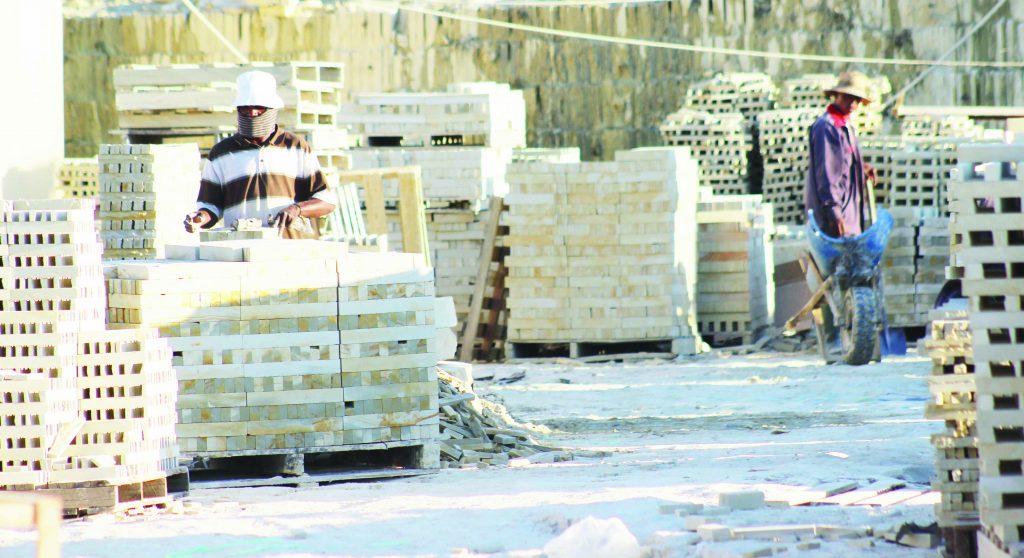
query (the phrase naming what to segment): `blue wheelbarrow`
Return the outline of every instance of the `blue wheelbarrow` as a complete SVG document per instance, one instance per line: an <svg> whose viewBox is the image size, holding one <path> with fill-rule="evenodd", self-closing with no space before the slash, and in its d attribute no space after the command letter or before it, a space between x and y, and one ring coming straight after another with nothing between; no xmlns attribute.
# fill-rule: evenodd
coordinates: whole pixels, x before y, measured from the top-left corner
<svg viewBox="0 0 1024 558"><path fill-rule="evenodd" d="M879 208L871 226L859 236L838 238L829 236L820 229L811 210L807 222L808 253L800 260L813 296L806 305L786 323L785 331L795 331L796 324L810 315L816 330L820 352L828 363L840 361L853 365L862 365L881 358L882 333L886 322L883 300L880 266L893 226L893 218L886 210ZM838 332L838 348L833 343L833 331Z"/></svg>

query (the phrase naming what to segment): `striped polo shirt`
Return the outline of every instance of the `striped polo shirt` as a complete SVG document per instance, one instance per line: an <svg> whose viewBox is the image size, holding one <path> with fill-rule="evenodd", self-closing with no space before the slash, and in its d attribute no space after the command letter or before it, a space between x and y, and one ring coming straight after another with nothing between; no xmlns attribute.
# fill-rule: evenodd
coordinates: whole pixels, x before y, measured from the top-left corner
<svg viewBox="0 0 1024 558"><path fill-rule="evenodd" d="M238 219L259 218L266 224L280 211L294 203L316 198L333 203L327 195L326 182L317 160L310 147L304 140L278 126L273 134L262 144L257 144L237 134L218 142L210 151L208 164L203 172L197 202L197 208L210 210L218 220L230 227Z"/></svg>

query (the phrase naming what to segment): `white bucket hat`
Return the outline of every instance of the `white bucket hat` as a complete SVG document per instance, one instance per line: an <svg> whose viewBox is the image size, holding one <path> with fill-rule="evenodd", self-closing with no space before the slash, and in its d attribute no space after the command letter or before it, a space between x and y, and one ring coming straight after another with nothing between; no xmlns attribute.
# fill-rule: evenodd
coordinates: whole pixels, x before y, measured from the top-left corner
<svg viewBox="0 0 1024 558"><path fill-rule="evenodd" d="M235 107L248 106L260 106L275 109L283 108L284 102L277 92L277 82L272 74L262 71L250 71L237 76L237 95L235 101Z"/></svg>

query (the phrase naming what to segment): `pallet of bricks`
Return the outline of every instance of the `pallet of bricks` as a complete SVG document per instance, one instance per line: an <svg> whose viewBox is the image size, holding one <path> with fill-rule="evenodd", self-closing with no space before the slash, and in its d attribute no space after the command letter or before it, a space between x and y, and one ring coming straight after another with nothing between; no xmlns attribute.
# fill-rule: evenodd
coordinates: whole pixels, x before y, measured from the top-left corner
<svg viewBox="0 0 1024 558"><path fill-rule="evenodd" d="M621 347L632 342L642 351L693 353L696 346L696 229L697 165L684 148L651 148L617 152L614 161L574 163L525 162L509 165L508 257L508 357L517 358L536 356L540 349L554 348L563 356L595 356L601 353L622 352Z"/></svg>
<svg viewBox="0 0 1024 558"><path fill-rule="evenodd" d="M349 126L360 147L349 151L353 170L393 167L419 166L421 171L428 243L435 268L437 295L453 297L459 322L465 324L479 267L490 198L507 193L505 174L507 165L520 156L539 157L538 153L518 155L525 146L525 103L522 91L512 89L506 84L481 82L452 84L442 93L372 93L359 95L340 112L341 124ZM388 246L402 247L398 211L388 211L389 225ZM389 205L399 198L397 185L385 180L384 197ZM579 160L579 150L555 150L542 156Z"/></svg>
<svg viewBox="0 0 1024 558"><path fill-rule="evenodd" d="M732 196L716 196L703 193L702 199L697 208L698 240L697 319L701 338L713 346L728 344L749 344L773 325L775 301L773 247L770 239L773 233L772 205L763 203L758 195Z"/></svg>
<svg viewBox="0 0 1024 558"><path fill-rule="evenodd" d="M913 327L921 325L926 322L917 315L916 301L916 289L914 283L916 267L917 250L916 246L918 225L921 218L920 211L910 208L889 209L894 221L892 231L882 259L882 269L883 299L888 327Z"/></svg>
<svg viewBox="0 0 1024 558"><path fill-rule="evenodd" d="M436 302L431 270L417 254L383 253L348 253L343 242L265 239L210 242L174 249L169 260L109 263L105 269L108 294L108 320L113 328L155 327L171 346L178 379L178 439L183 456L194 458L281 455L294 457L290 472L301 472L305 454L413 447L415 466L437 467L438 405L434 319Z"/></svg>
<svg viewBox="0 0 1024 558"><path fill-rule="evenodd" d="M57 188L55 194L56 198L97 198L100 190L98 177L99 171L97 159L93 158L65 158L58 172Z"/></svg>
<svg viewBox="0 0 1024 558"><path fill-rule="evenodd" d="M801 224L805 221L804 208L804 193L809 162L808 130L820 113L820 109L797 108L765 111L757 115L758 146L763 166L762 189L765 202L773 204L776 223Z"/></svg>
<svg viewBox="0 0 1024 558"><path fill-rule="evenodd" d="M761 112L772 109L778 94L778 89L768 74L758 73L725 73L691 85L687 90L685 97L684 108L715 114L740 112L748 119Z"/></svg>
<svg viewBox="0 0 1024 558"><path fill-rule="evenodd" d="M188 483L177 466L178 450L174 434L176 385L169 347L153 330L136 328L114 331L105 329L101 245L95 233L93 200L0 201L0 401L0 441L5 449L0 460L0 490L40 490L61 496L65 515L122 510L147 505L164 505L170 500L168 475Z"/></svg>
<svg viewBox="0 0 1024 558"><path fill-rule="evenodd" d="M100 186L99 203L100 236L104 246L104 259L139 259L164 257L165 245L185 242L189 235L182 226L183 217L194 211L200 178L198 145L189 143L170 145L102 145L98 158L100 170L99 177Z"/></svg>
<svg viewBox="0 0 1024 558"><path fill-rule="evenodd" d="M712 188L716 195L736 195L749 193L748 159L753 143L750 127L741 113L721 113L715 114L682 108L676 112L667 116L660 129L665 145L689 148L692 156L699 161L700 186Z"/></svg>
<svg viewBox="0 0 1024 558"><path fill-rule="evenodd" d="M946 282L946 268L950 259L950 218L945 216L930 216L924 215L919 223L915 242L916 252L914 281L915 287L915 314L925 318L924 323L928 323L930 313L934 306L937 298Z"/></svg>
<svg viewBox="0 0 1024 558"><path fill-rule="evenodd" d="M935 515L942 533L947 557L976 556L976 533L979 525L978 506L978 488L979 472L975 370L969 321L965 301L958 299L930 312L930 334L924 345L933 364L932 374L927 378L932 399L925 409L925 418L944 421L945 427L942 432L931 436L931 441L936 450L936 476L932 488L940 493L940 502L936 504Z"/></svg>
<svg viewBox="0 0 1024 558"><path fill-rule="evenodd" d="M254 62L245 65L223 64L128 65L116 68L113 73L116 105L120 130L131 143L161 143L166 139L191 138L198 143L204 155L220 138L235 133L237 124L234 104L237 77L246 71L259 70L274 74L284 106L278 113L278 125L304 136L328 166L337 166L332 161L344 158L343 150L349 145L346 135L337 129L337 114L343 95L344 68L341 63L318 61L273 62Z"/></svg>
<svg viewBox="0 0 1024 558"><path fill-rule="evenodd" d="M1020 406L1024 387L1024 312L1021 286L1024 282L1024 233L1022 229L1022 207L1024 203L1024 178L1019 171L1024 165L1024 144L961 144L958 150L958 164L950 185L950 208L954 247L952 275L961 277L963 291L969 300L969 318L973 341L977 402L977 429L980 461L979 502L981 529L978 539L979 556L1024 556L1024 412Z"/></svg>

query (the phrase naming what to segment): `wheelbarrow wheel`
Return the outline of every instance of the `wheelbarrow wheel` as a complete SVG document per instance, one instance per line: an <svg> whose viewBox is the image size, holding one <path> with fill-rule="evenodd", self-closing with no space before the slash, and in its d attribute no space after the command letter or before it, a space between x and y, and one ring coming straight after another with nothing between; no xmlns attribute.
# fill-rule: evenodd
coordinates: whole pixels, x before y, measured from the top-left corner
<svg viewBox="0 0 1024 558"><path fill-rule="evenodd" d="M841 332L841 337L844 363L855 365L861 365L869 363L873 357L878 339L878 333L876 328L878 309L875 295L871 287L851 287L844 294L844 326Z"/></svg>

